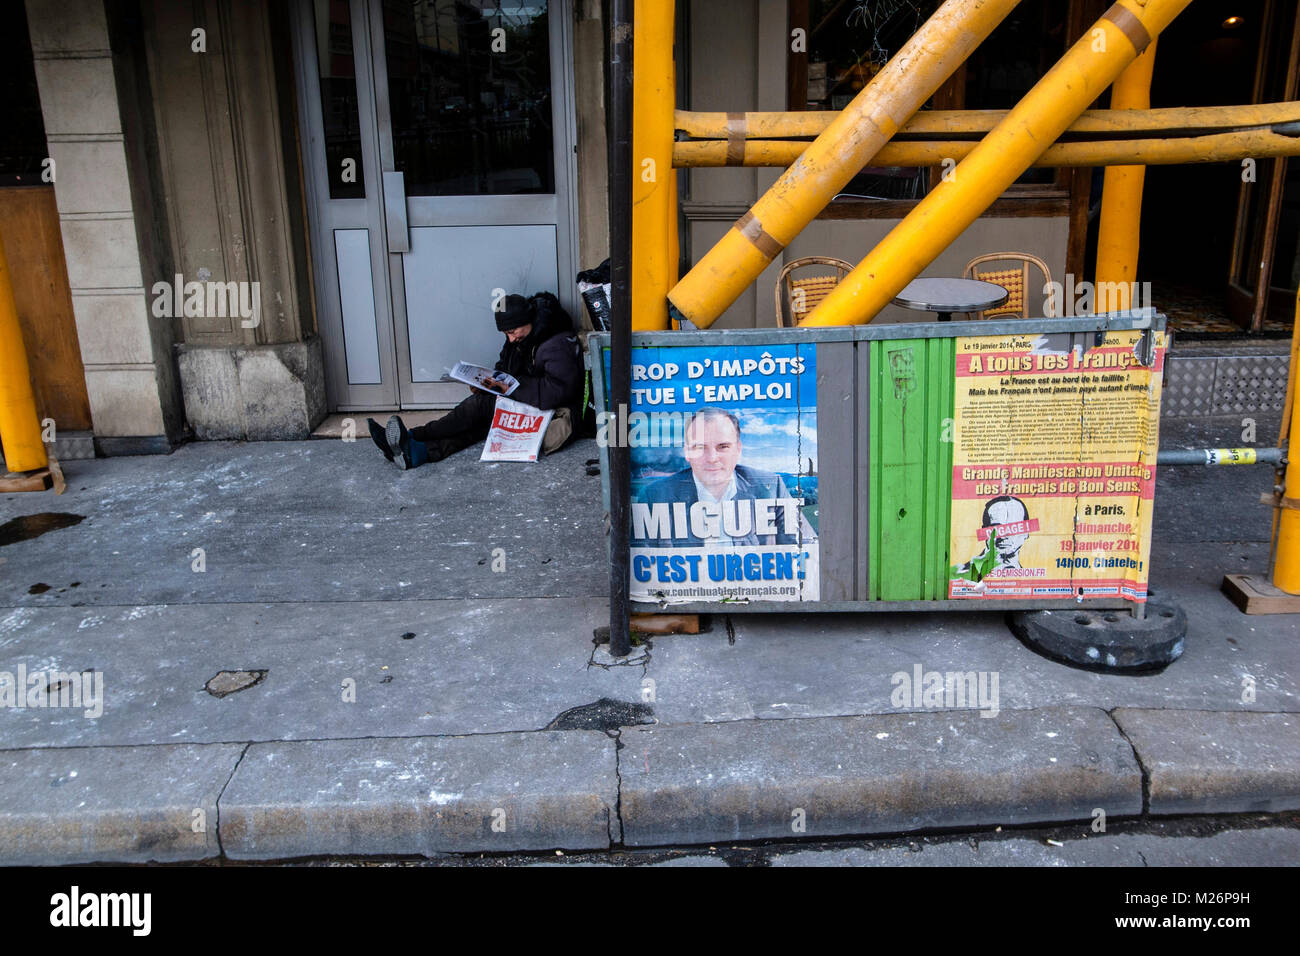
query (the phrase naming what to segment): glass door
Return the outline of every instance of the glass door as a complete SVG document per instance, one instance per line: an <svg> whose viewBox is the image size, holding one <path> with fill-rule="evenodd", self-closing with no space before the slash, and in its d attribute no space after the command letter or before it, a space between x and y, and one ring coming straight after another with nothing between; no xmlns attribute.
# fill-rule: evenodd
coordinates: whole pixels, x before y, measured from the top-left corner
<svg viewBox="0 0 1300 956"><path fill-rule="evenodd" d="M318 330L324 352L328 401L332 410L376 409L397 406L399 391L388 268L382 228L384 211L379 171L378 136L370 58L369 18L361 0L298 0L294 7L294 48L303 144L304 185L308 200Z"/></svg>
<svg viewBox="0 0 1300 956"><path fill-rule="evenodd" d="M1259 160L1252 179L1241 184L1228 290L1229 313L1248 331L1261 332L1267 321L1274 331L1288 327L1294 318L1295 295L1300 276L1300 164L1285 157ZM1265 8L1256 75L1254 98L1255 103L1292 101L1300 90L1300 12L1289 5L1270 3Z"/></svg>
<svg viewBox="0 0 1300 956"><path fill-rule="evenodd" d="M460 360L492 365L503 341L492 319L493 304L506 293L556 292L572 310L571 283L560 278L574 274L574 133L568 3L547 0L303 0L314 4L315 40L335 52L307 80L319 84L319 96L301 96L320 141L309 145L327 179L317 176L315 208L352 204L365 226L341 228L338 214L318 216L324 227L312 229L328 367L343 377L344 402L358 408L360 391L353 354L362 348L384 385L391 385L391 403L407 407L451 405L465 396L465 386L447 381L446 370ZM339 179L345 154L358 154L354 182ZM343 56L350 38L355 67L349 72ZM362 334L368 315L373 315L374 335ZM373 289L373 305L357 290ZM347 38L338 22L351 21Z"/></svg>

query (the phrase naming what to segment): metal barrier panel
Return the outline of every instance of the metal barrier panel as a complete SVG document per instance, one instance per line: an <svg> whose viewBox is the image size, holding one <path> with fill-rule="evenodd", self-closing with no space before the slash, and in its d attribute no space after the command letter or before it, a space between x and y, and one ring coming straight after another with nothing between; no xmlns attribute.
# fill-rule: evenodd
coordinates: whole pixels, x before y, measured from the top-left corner
<svg viewBox="0 0 1300 956"><path fill-rule="evenodd" d="M868 344L872 377L868 456L870 475L867 489L870 511L870 582L867 595L870 600L933 600L946 598L952 444L943 434L952 427L953 338L879 340Z"/></svg>
<svg viewBox="0 0 1300 956"><path fill-rule="evenodd" d="M1119 607L1144 601L1165 317L1149 310L1096 316L817 328L649 332L632 334L632 405L620 419L608 406L609 334L593 333L587 342L600 421L602 492L608 510L609 443L632 446L632 595L639 610L669 609L687 612L972 609ZM1084 520L1093 508L1126 521ZM1070 448L1055 448L1071 429Z"/></svg>

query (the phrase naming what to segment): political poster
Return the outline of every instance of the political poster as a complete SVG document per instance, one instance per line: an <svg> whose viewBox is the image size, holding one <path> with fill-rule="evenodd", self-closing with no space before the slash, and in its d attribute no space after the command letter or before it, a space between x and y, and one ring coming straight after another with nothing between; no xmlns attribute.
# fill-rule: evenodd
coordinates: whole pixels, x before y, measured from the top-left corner
<svg viewBox="0 0 1300 956"><path fill-rule="evenodd" d="M1122 597L1139 603L1146 600L1158 432L1158 414L1166 339L1163 332L1110 331L1099 344L1094 333L960 337L956 339L949 597L976 599L1031 599Z"/></svg>
<svg viewBox="0 0 1300 956"><path fill-rule="evenodd" d="M695 602L815 601L819 598L817 476L816 348L811 343L755 346L639 348L632 349L631 404L625 416L612 416L596 438L629 446L632 480L631 531L631 591L633 600L665 604Z"/></svg>

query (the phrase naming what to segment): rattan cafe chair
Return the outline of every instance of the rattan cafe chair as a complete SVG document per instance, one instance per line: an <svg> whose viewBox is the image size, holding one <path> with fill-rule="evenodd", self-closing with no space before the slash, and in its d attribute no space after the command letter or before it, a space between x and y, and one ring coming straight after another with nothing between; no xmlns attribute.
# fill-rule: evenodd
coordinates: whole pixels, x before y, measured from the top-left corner
<svg viewBox="0 0 1300 956"><path fill-rule="evenodd" d="M979 256L968 262L962 277L993 283L1003 287L1008 291L1008 298L1003 304L974 314L975 319L985 319L1002 316L1025 318L1041 315L1053 316L1053 298L1042 291L1052 281L1049 268L1042 259L1031 254L1018 252L1003 252ZM1030 284L1031 265L1041 270L1044 284L1035 287ZM992 268L978 268L990 263L1006 264L1005 266ZM1044 302L1042 312L1030 306L1040 301Z"/></svg>
<svg viewBox="0 0 1300 956"><path fill-rule="evenodd" d="M833 257L815 256L806 256L791 261L784 266L779 275L775 290L775 308L778 327L793 327L809 314L854 267L851 263ZM792 274L795 270L813 266L829 267L835 270L835 275L812 275L795 278Z"/></svg>

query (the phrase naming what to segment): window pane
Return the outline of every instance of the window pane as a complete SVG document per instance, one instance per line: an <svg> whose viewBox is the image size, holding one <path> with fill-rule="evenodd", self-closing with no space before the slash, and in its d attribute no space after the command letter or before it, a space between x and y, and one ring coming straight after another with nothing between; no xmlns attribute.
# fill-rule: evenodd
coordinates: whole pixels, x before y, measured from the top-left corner
<svg viewBox="0 0 1300 956"><path fill-rule="evenodd" d="M327 172L331 199L365 198L365 191L350 9L349 0L314 0L321 101L326 154Z"/></svg>
<svg viewBox="0 0 1300 956"><path fill-rule="evenodd" d="M1281 207L1271 286L1295 291L1300 281L1300 161L1290 160L1288 164Z"/></svg>
<svg viewBox="0 0 1300 956"><path fill-rule="evenodd" d="M395 166L405 174L406 194L418 196L554 193L548 10L546 0L386 0L384 7L385 38Z"/></svg>
<svg viewBox="0 0 1300 956"><path fill-rule="evenodd" d="M1065 53L1065 33L1068 4L1055 0L1022 0L1019 4L975 51L967 62L965 97L965 109L1012 109ZM1017 184L1053 184L1057 173L1053 168L1031 168L1016 180Z"/></svg>
<svg viewBox="0 0 1300 956"><path fill-rule="evenodd" d="M810 0L808 7L808 59L807 108L811 110L842 110L938 7L938 0ZM925 195L928 170L916 167L866 167L844 189L840 195L877 199L913 199Z"/></svg>
<svg viewBox="0 0 1300 956"><path fill-rule="evenodd" d="M808 110L839 110L845 107L938 8L940 0L791 0L792 18L807 10L808 50L806 102ZM1063 0L1023 0L970 56L964 69L964 109L1010 109L1063 55L1069 3ZM845 193L876 198L911 198L923 195L930 170L913 168L866 169L845 188ZM1030 169L1016 183L1053 185L1057 172L1052 168ZM800 90L791 90L792 108L801 106Z"/></svg>
<svg viewBox="0 0 1300 956"><path fill-rule="evenodd" d="M43 163L48 153L24 6L16 3L10 12L12 20L8 29L0 34L0 93L6 106L6 129L0 144L0 186L42 184Z"/></svg>
<svg viewBox="0 0 1300 956"><path fill-rule="evenodd" d="M809 59L808 108L839 110L844 108L938 7L938 0L812 0L809 4Z"/></svg>

